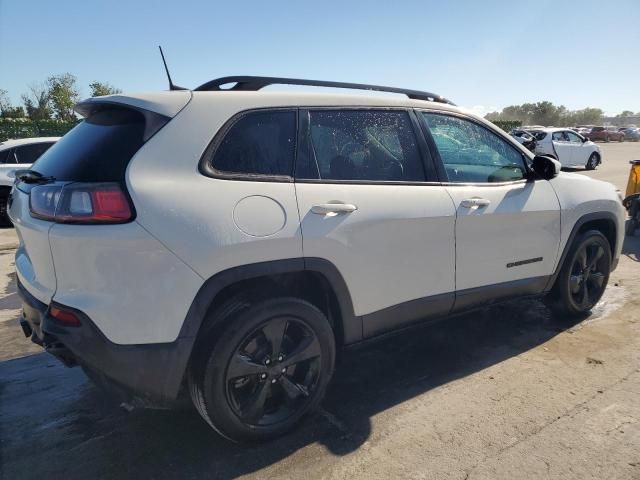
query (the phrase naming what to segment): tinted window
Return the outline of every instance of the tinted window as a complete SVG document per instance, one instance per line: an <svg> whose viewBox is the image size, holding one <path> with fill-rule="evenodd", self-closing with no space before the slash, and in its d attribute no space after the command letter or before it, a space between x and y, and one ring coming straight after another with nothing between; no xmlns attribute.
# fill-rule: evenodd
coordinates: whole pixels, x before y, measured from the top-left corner
<svg viewBox="0 0 640 480"><path fill-rule="evenodd" d="M598 132L606 130L603 128L605 127L594 127L590 130L593 132Z"/></svg>
<svg viewBox="0 0 640 480"><path fill-rule="evenodd" d="M13 149L9 148L8 149L1 151L0 152L0 164L11 163L15 163L15 158L13 154Z"/></svg>
<svg viewBox="0 0 640 480"><path fill-rule="evenodd" d="M217 148L213 157L212 166L217 170L225 173L291 176L295 157L296 133L296 111L273 111L271 112L254 112L243 115L230 128Z"/></svg>
<svg viewBox="0 0 640 480"><path fill-rule="evenodd" d="M499 182L520 180L524 178L525 170L523 155L512 146L489 130L471 121L457 117L423 112L424 117L434 140L448 176L450 182Z"/></svg>
<svg viewBox="0 0 640 480"><path fill-rule="evenodd" d="M21 146L16 147L14 151L15 157L18 164L32 164L45 152L52 146L52 142L46 143L40 143Z"/></svg>
<svg viewBox="0 0 640 480"><path fill-rule="evenodd" d="M310 111L311 156L314 161L313 166L308 172L300 172L299 177L306 178L334 180L386 181L425 181L425 175L415 136L408 113L403 111L340 110L330 111Z"/></svg>
<svg viewBox="0 0 640 480"><path fill-rule="evenodd" d="M42 155L34 165L32 169L46 176L52 176L59 180L94 181L123 181L129 161L142 145L145 126L144 117L136 111L125 109L108 109L94 114L74 128Z"/></svg>

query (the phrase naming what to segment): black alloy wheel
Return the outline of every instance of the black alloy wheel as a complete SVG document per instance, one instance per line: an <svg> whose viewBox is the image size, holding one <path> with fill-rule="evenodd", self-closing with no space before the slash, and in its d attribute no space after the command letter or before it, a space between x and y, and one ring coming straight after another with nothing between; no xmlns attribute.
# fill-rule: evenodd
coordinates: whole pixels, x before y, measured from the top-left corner
<svg viewBox="0 0 640 480"><path fill-rule="evenodd" d="M225 373L226 396L232 410L246 425L265 426L277 424L288 419L309 401L311 392L317 387L321 365L321 350L319 342L314 332L303 323L293 318L277 317L271 319L249 334L237 348L230 360Z"/></svg>
<svg viewBox="0 0 640 480"><path fill-rule="evenodd" d="M335 357L335 341L333 331L326 316L315 306L299 298L281 297L259 301L231 300L216 311L207 321L213 327L200 338L190 365L189 386L194 405L205 420L221 435L233 441L263 441L281 435L295 426L305 414L313 409L320 403L333 372Z"/></svg>
<svg viewBox="0 0 640 480"><path fill-rule="evenodd" d="M559 273L555 283L548 297L550 307L560 314L581 315L590 311L602 297L608 282L611 266L611 247L608 240L600 231L590 230L579 235L570 250Z"/></svg>

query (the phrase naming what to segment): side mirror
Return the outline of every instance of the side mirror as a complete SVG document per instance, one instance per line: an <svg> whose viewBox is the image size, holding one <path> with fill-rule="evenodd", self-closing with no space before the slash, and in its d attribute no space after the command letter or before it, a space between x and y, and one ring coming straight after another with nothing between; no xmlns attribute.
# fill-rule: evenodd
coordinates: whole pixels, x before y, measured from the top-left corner
<svg viewBox="0 0 640 480"><path fill-rule="evenodd" d="M542 155L538 155L533 158L532 167L535 173L544 179L549 180L555 177L560 173L561 169L561 163L555 159L549 156Z"/></svg>
<svg viewBox="0 0 640 480"><path fill-rule="evenodd" d="M582 142L585 143L589 141L589 138L585 137L582 137Z"/></svg>

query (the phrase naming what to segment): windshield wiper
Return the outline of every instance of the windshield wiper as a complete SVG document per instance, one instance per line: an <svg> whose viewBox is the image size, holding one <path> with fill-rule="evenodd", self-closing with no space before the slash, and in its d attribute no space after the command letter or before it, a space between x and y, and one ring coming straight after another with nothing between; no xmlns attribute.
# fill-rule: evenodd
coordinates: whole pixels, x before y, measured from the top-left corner
<svg viewBox="0 0 640 480"><path fill-rule="evenodd" d="M51 176L45 176L38 172L34 170L28 169L19 169L21 170L16 170L15 175L17 179L24 182L29 184L36 183L46 183L51 181L55 181L55 177Z"/></svg>

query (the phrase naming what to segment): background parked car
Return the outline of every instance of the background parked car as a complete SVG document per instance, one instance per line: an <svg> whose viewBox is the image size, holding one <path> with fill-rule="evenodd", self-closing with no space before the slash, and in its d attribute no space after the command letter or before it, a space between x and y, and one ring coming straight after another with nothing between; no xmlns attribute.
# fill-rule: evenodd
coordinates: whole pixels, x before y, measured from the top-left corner
<svg viewBox="0 0 640 480"><path fill-rule="evenodd" d="M635 141L637 141L636 142L640 140L640 128L632 127L629 127L621 129L621 132L624 133L625 137L626 140Z"/></svg>
<svg viewBox="0 0 640 480"><path fill-rule="evenodd" d="M555 128L547 128L533 132L536 138L536 146L534 152L539 155L549 155L554 157L561 163L563 167L585 167L586 169L593 170L601 163L602 159L600 147L586 138L569 129Z"/></svg>
<svg viewBox="0 0 640 480"><path fill-rule="evenodd" d="M597 126L593 127L588 135L589 140L594 141L604 141L608 142L612 140L617 141L623 142L625 139L625 134L617 129L619 127L611 126Z"/></svg>
<svg viewBox="0 0 640 480"><path fill-rule="evenodd" d="M9 140L0 143L0 226L7 226L11 225L10 221L7 215L7 201L9 193L15 179L15 171L21 169L28 168L61 137L40 137L38 138L30 138L15 140Z"/></svg>
<svg viewBox="0 0 640 480"><path fill-rule="evenodd" d="M531 151L535 151L535 138L532 133L522 129L513 129L510 133L511 136L524 146Z"/></svg>

